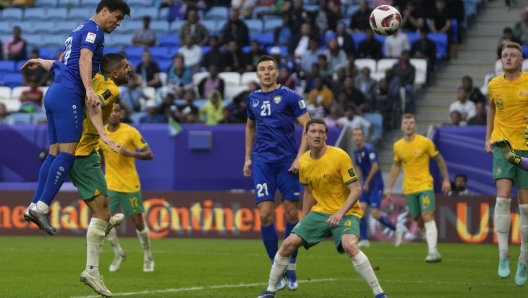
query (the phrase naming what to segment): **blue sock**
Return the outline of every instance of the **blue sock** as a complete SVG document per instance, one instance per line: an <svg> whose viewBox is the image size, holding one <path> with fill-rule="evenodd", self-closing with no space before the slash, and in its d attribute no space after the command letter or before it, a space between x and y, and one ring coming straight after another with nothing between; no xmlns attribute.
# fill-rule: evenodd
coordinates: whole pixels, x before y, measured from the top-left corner
<svg viewBox="0 0 528 298"><path fill-rule="evenodd" d="M275 227L276 226L272 223L271 225L267 226L262 226L261 224L261 231L262 239L264 243L267 253L272 263L273 263L276 253L277 255L278 249L278 236Z"/></svg>
<svg viewBox="0 0 528 298"><path fill-rule="evenodd" d="M389 228L394 231L396 228L392 222L383 214L382 214L379 219L378 221L382 223Z"/></svg>
<svg viewBox="0 0 528 298"><path fill-rule="evenodd" d="M362 217L361 219L360 226L360 240L368 240L368 223L366 217Z"/></svg>
<svg viewBox="0 0 528 298"><path fill-rule="evenodd" d="M51 202L54 198L60 189L62 185L67 178L70 170L75 160L75 156L65 152L60 152L51 165L50 164L49 173L42 194L39 200L43 202L49 206ZM58 173L62 173L59 176Z"/></svg>
<svg viewBox="0 0 528 298"><path fill-rule="evenodd" d="M298 223L291 223L288 221L286 221L285 232L285 239L290 235L292 230L297 224ZM296 259L298 252L298 250L295 250L292 254L290 258L290 264L294 264L296 263Z"/></svg>
<svg viewBox="0 0 528 298"><path fill-rule="evenodd" d="M38 181L37 186L32 203L36 204L39 200L41 196L48 177L49 169L54 160L57 157L51 154L48 154L46 158L41 166L39 173Z"/></svg>

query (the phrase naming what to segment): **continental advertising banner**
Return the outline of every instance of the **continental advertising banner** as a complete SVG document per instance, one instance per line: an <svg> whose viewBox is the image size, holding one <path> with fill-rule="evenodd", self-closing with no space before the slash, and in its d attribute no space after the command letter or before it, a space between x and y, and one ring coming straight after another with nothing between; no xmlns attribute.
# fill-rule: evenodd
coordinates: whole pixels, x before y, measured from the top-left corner
<svg viewBox="0 0 528 298"><path fill-rule="evenodd" d="M260 220L253 193L205 192L158 192L144 191L143 196L145 211L144 216L152 238L211 238L234 239L260 239ZM493 213L495 202L495 196L471 196L449 197L437 195L436 200L436 210L435 219L438 226L440 242L465 243L498 243L494 232ZM91 217L89 209L78 197L76 192L60 192L52 204L51 224L57 228L57 236L84 236ZM34 225L24 221L23 213L33 196L32 191L0 191L0 235L46 235ZM410 216L404 197L394 196L392 203L384 199L381 209L392 221L405 230L405 241L420 241L418 226ZM371 240L393 241L393 232L367 214ZM520 244L520 218L516 209L511 211L512 228L510 235L511 243ZM285 230L284 209L277 195L275 212L276 226L281 239ZM123 236L137 237L131 220L127 219L118 229L118 235Z"/></svg>

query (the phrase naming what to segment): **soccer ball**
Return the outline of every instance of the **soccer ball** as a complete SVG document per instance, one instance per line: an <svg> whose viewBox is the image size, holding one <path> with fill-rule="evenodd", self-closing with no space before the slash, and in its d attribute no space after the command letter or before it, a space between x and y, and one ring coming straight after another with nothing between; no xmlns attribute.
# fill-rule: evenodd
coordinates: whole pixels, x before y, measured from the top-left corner
<svg viewBox="0 0 528 298"><path fill-rule="evenodd" d="M401 23L401 16L398 10L392 6L386 5L381 5L374 9L371 14L369 19L372 30L376 33L380 35L387 36L394 34L399 28Z"/></svg>

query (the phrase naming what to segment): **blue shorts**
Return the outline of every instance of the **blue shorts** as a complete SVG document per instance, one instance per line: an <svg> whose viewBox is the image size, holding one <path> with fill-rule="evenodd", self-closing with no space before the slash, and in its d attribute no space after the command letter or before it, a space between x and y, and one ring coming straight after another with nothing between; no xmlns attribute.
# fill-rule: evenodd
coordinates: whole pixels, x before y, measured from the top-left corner
<svg viewBox="0 0 528 298"><path fill-rule="evenodd" d="M298 174L294 174L288 171L291 166L291 163L270 163L259 161L253 161L253 167L254 183L256 202L257 204L264 201L274 200L277 189L280 191L283 200L294 201L299 201L300 197L300 184Z"/></svg>
<svg viewBox="0 0 528 298"><path fill-rule="evenodd" d="M83 114L85 91L78 87L71 89L59 83L55 82L51 84L45 96L44 103L48 125L48 135L50 144L75 142L80 140L82 132Z"/></svg>
<svg viewBox="0 0 528 298"><path fill-rule="evenodd" d="M375 185L368 191L370 192L363 192L359 200L361 204L362 203L365 203L372 208L376 209L380 209L381 207L381 202L383 195L383 184L377 184L379 185Z"/></svg>

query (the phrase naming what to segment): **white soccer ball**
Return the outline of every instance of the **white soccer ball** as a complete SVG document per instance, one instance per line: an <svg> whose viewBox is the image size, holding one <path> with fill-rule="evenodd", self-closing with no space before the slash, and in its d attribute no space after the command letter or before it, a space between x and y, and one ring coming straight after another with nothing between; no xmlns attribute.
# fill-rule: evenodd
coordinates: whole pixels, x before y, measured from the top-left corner
<svg viewBox="0 0 528 298"><path fill-rule="evenodd" d="M392 6L386 5L381 5L373 10L370 16L370 25L373 31L379 35L388 36L393 34L399 29L401 22L401 16L398 10Z"/></svg>

